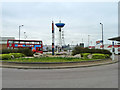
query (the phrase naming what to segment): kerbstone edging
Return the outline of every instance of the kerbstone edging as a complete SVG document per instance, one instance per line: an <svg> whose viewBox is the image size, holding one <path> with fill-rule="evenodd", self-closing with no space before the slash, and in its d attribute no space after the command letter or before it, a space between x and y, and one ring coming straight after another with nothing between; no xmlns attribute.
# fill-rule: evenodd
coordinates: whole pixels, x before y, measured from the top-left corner
<svg viewBox="0 0 120 90"><path fill-rule="evenodd" d="M79 68L88 67L97 66L104 65L113 64L119 62L116 60L108 62L94 64L78 65L76 65L70 66L72 65L68 66L24 66L23 64L23 67L21 63L21 66L15 66L15 64L13 65L4 65L0 64L0 67L5 68L11 68L24 69L59 69L72 68Z"/></svg>

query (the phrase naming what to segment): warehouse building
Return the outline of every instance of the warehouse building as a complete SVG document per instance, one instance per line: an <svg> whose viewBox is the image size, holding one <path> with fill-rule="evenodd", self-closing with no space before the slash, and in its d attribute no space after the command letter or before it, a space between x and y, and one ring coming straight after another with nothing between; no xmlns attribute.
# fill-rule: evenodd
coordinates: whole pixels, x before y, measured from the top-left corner
<svg viewBox="0 0 120 90"><path fill-rule="evenodd" d="M15 37L0 37L0 50L8 48L7 47L7 40L10 39L15 39Z"/></svg>

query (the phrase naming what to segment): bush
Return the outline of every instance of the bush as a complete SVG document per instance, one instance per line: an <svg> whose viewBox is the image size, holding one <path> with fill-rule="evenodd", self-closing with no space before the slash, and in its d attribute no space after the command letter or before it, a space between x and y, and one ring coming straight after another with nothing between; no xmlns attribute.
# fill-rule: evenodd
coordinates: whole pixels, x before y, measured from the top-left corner
<svg viewBox="0 0 120 90"><path fill-rule="evenodd" d="M63 55L60 53L56 53L56 55Z"/></svg>
<svg viewBox="0 0 120 90"><path fill-rule="evenodd" d="M106 57L106 55L104 54L92 54L92 58L95 59L105 59Z"/></svg>
<svg viewBox="0 0 120 90"><path fill-rule="evenodd" d="M24 48L24 50L22 47L20 50L19 48L19 53L22 53L27 56L33 56L33 54L32 50L28 48Z"/></svg>
<svg viewBox="0 0 120 90"><path fill-rule="evenodd" d="M73 49L72 54L73 55L74 55L82 53L92 53L90 54L96 53L107 54L111 55L111 52L107 50L103 49L94 49L82 48L79 46L77 46Z"/></svg>
<svg viewBox="0 0 120 90"><path fill-rule="evenodd" d="M9 54L0 54L0 60L7 60L12 59L12 54L14 57L15 58L24 57L25 55L21 53L11 53Z"/></svg>
<svg viewBox="0 0 120 90"><path fill-rule="evenodd" d="M2 49L2 54L5 54L12 53L12 49Z"/></svg>
<svg viewBox="0 0 120 90"><path fill-rule="evenodd" d="M2 54L0 54L0 60L2 60Z"/></svg>
<svg viewBox="0 0 120 90"><path fill-rule="evenodd" d="M2 60L7 60L11 59L11 55L9 54L2 54L1 57L2 55Z"/></svg>
<svg viewBox="0 0 120 90"><path fill-rule="evenodd" d="M2 50L2 54L17 53L22 53L27 56L33 56L33 53L31 49L27 48L19 48L17 49L4 49Z"/></svg>
<svg viewBox="0 0 120 90"><path fill-rule="evenodd" d="M89 58L87 56L92 53L81 53L81 56L85 59Z"/></svg>
<svg viewBox="0 0 120 90"><path fill-rule="evenodd" d="M107 58L110 58L110 55L109 54L105 54L106 59Z"/></svg>
<svg viewBox="0 0 120 90"><path fill-rule="evenodd" d="M15 58L24 57L25 57L25 55L21 53L10 53L11 56L12 54Z"/></svg>

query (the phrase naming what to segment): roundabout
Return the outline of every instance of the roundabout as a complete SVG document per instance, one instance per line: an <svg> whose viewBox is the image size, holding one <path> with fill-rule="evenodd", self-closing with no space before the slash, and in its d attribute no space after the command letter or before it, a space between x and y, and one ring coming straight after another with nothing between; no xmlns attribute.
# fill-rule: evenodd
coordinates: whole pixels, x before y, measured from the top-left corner
<svg viewBox="0 0 120 90"><path fill-rule="evenodd" d="M24 69L2 68L2 88L118 88L118 63L114 63L114 64L105 65L92 67L82 68L75 68L57 69Z"/></svg>
<svg viewBox="0 0 120 90"><path fill-rule="evenodd" d="M4 59L0 64L2 72L2 87L5 88L118 88L118 55L116 55L115 58L115 60L107 59L89 60L85 60L77 62L36 62L20 62L22 61L16 62L9 62L9 60L6 61L6 63Z"/></svg>
<svg viewBox="0 0 120 90"><path fill-rule="evenodd" d="M81 61L77 61L65 62L21 62L11 61L13 62L8 61L4 61L0 62L0 66L3 68L11 68L26 69L60 69L69 68L73 68L88 67L97 66L111 64L119 62L118 61L117 57L113 62L109 57L109 59L105 59L91 60L86 61L86 60Z"/></svg>

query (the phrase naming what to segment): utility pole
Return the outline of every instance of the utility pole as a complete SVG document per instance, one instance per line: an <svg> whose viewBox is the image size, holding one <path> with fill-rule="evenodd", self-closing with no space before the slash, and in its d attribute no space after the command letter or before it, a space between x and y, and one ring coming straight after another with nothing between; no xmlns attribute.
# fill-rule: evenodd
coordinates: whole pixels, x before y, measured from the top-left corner
<svg viewBox="0 0 120 90"><path fill-rule="evenodd" d="M100 23L102 27L102 47L104 50L104 46L103 37L103 25L104 24Z"/></svg>
<svg viewBox="0 0 120 90"><path fill-rule="evenodd" d="M20 39L20 30L22 26L23 26L25 25L20 25L19 28L19 41Z"/></svg>

